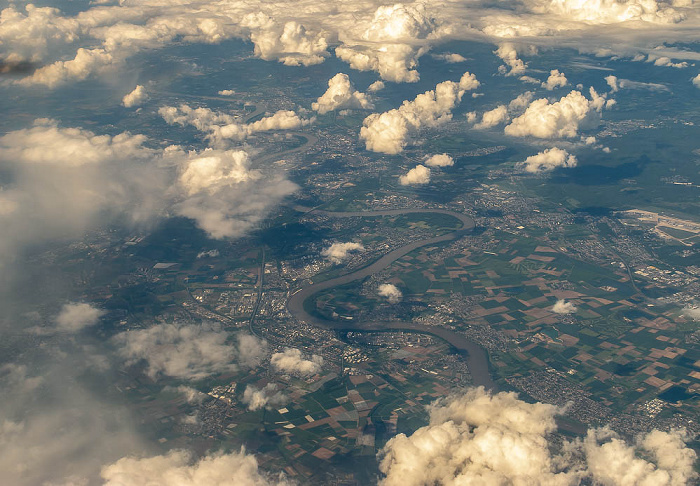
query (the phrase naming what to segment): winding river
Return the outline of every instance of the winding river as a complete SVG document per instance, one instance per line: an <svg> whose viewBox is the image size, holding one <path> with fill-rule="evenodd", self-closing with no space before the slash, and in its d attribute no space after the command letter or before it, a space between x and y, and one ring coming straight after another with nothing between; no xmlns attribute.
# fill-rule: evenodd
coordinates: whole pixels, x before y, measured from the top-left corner
<svg viewBox="0 0 700 486"><path fill-rule="evenodd" d="M474 221L466 215L442 209L403 209L355 212L331 212L314 209L308 212L336 218L355 217L378 217L417 213L445 214L457 218L462 224L462 228L447 234L412 242L391 251L369 265L353 272L321 282L311 284L297 291L288 300L287 307L291 314L299 320L318 327L342 331L366 332L403 331L427 334L440 338L464 355L474 384L495 391L497 387L490 374L487 354L482 348L459 333L445 328L425 325L411 322L391 321L340 322L327 320L313 316L304 309L304 303L319 292L360 280L386 268L398 259L419 248L434 244L457 239L474 229Z"/></svg>

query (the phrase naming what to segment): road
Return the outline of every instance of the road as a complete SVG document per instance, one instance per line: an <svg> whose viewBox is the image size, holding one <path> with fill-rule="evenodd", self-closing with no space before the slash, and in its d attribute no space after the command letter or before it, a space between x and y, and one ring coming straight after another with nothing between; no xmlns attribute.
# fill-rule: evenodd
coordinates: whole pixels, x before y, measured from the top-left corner
<svg viewBox="0 0 700 486"><path fill-rule="evenodd" d="M368 332L382 332L390 330L413 332L431 335L442 339L464 355L474 384L495 391L497 388L490 374L488 357L484 349L457 332L444 328L409 322L390 321L340 322L325 320L311 315L304 308L304 303L319 292L365 278L386 268L398 259L418 248L456 239L470 232L474 226L474 221L466 215L442 209L406 209L354 212L331 212L314 209L309 211L331 217L377 217L416 213L434 213L451 215L461 221L463 225L460 229L444 235L411 242L386 254L371 264L356 271L331 279L306 286L292 295L288 301L287 307L291 314L299 320L318 327L343 331Z"/></svg>

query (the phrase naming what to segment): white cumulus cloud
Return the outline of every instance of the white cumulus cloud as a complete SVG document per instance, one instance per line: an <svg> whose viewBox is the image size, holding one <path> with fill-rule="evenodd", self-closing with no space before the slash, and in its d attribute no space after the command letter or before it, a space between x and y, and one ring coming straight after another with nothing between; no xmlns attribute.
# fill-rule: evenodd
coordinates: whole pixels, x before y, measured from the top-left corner
<svg viewBox="0 0 700 486"><path fill-rule="evenodd" d="M575 313L577 311L577 307L573 304L562 299L561 299L556 302L552 308L552 312L559 314L563 314L562 315Z"/></svg>
<svg viewBox="0 0 700 486"><path fill-rule="evenodd" d="M444 53L440 54L433 54L432 57L439 60L442 60L450 64L466 62L467 58L459 54L455 53Z"/></svg>
<svg viewBox="0 0 700 486"><path fill-rule="evenodd" d="M700 88L700 74L699 74L692 79L692 83L697 87Z"/></svg>
<svg viewBox="0 0 700 486"><path fill-rule="evenodd" d="M430 182L430 169L420 164L415 167L409 170L406 174L399 177L399 183L402 185L419 185L426 184Z"/></svg>
<svg viewBox="0 0 700 486"><path fill-rule="evenodd" d="M367 23L364 32L355 40L344 38L345 43L335 49L336 56L346 62L354 69L363 71L370 70L378 72L382 79L395 82L416 82L420 79L416 69L418 57L423 53L422 45L427 46L429 38L436 27L434 22L429 16L424 5L418 4L416 6L397 3L393 5L384 5L377 8L371 21Z"/></svg>
<svg viewBox="0 0 700 486"><path fill-rule="evenodd" d="M374 106L368 97L363 93L357 91L351 84L348 75L339 73L329 80L327 91L312 104L312 109L316 111L320 114L323 114L340 109L349 109L353 108L370 109Z"/></svg>
<svg viewBox="0 0 700 486"><path fill-rule="evenodd" d="M137 85L134 90L129 93L125 95L122 101L123 106L129 108L139 106L145 102L149 97L144 86L140 85Z"/></svg>
<svg viewBox="0 0 700 486"><path fill-rule="evenodd" d="M685 316L695 321L700 321L700 307L697 307L685 306L682 311Z"/></svg>
<svg viewBox="0 0 700 486"><path fill-rule="evenodd" d="M523 484L577 485L587 480L593 484L618 485L627 484L682 485L696 477L693 467L696 456L694 451L686 446L681 433L654 431L641 438L633 445L627 444L607 429L590 429L585 439L564 443L560 453L553 452L548 436L556 430L555 416L563 411L553 405L523 402L513 392L503 392L491 395L482 388L472 388L461 394L438 401L429 406L430 424L417 430L410 436L400 434L391 439L381 451L380 469L384 476L379 484L383 486L416 486L430 484L453 486L468 484L492 485ZM647 459L637 456L640 451L647 452Z"/></svg>
<svg viewBox="0 0 700 486"><path fill-rule="evenodd" d="M211 454L198 459L194 458L190 452L179 450L173 450L164 455L141 458L135 457L125 457L101 469L101 476L105 486L227 486L288 486L292 485L282 476L272 476L260 471L255 457L246 453L244 448L237 452Z"/></svg>
<svg viewBox="0 0 700 486"><path fill-rule="evenodd" d="M353 242L335 242L329 247L322 250L321 254L330 261L335 264L341 263L348 257L351 252L359 251L363 251L364 247L361 243Z"/></svg>
<svg viewBox="0 0 700 486"><path fill-rule="evenodd" d="M285 197L296 191L297 186L287 179L278 175L266 175L259 170L251 168L248 153L238 150L223 150L207 149L201 152L191 152L187 154L178 150L171 151L169 157L180 161L182 169L178 181L178 185L185 198L173 206L176 213L191 219L210 236L217 239L239 237L251 230L264 218L269 211Z"/></svg>
<svg viewBox="0 0 700 486"><path fill-rule="evenodd" d="M272 354L270 361L272 368L282 373L304 376L314 375L320 371L323 364L323 357L316 355L312 355L309 359L305 359L302 355L301 350L294 348L286 348L284 351Z"/></svg>
<svg viewBox="0 0 700 486"><path fill-rule="evenodd" d="M100 317L104 314L104 311L89 304L85 303L69 303L64 305L59 313L56 317L57 330L68 332L78 332L88 327L94 326L98 322Z"/></svg>
<svg viewBox="0 0 700 486"><path fill-rule="evenodd" d="M379 285L378 290L378 295L387 299L390 303L395 304L401 301L403 295L401 291L394 284L387 283Z"/></svg>
<svg viewBox="0 0 700 486"><path fill-rule="evenodd" d="M555 69L550 71L550 74L548 78L541 86L545 88L550 91L556 88L566 86L568 83L566 76L558 70Z"/></svg>
<svg viewBox="0 0 700 486"><path fill-rule="evenodd" d="M600 96L591 88L590 92L591 96L590 100L576 90L572 91L558 101L550 103L549 99L543 98L532 101L523 114L513 120L510 124L505 127L505 133L512 136L523 137L530 136L538 138L569 138L576 137L580 128L586 128L597 123L603 108L612 104L613 100L606 100L604 96Z"/></svg>
<svg viewBox="0 0 700 486"><path fill-rule="evenodd" d="M499 67L499 72L508 76L519 76L525 73L527 66L518 56L517 50L513 44L508 42L499 45L495 53L498 57L502 59L505 65Z"/></svg>
<svg viewBox="0 0 700 486"><path fill-rule="evenodd" d="M247 385L242 398L242 402L246 405L248 410L253 411L259 410L263 408L282 405L288 401L288 397L283 393L279 391L276 384L269 383L262 388L258 388L253 385Z"/></svg>
<svg viewBox="0 0 700 486"><path fill-rule="evenodd" d="M125 360L127 365L134 365L142 362L146 364L146 374L154 380L161 375L186 380L199 380L215 374L237 370L240 365L253 366L259 363L266 351L266 344L250 336L240 336L236 343L230 343L231 336L218 325L211 323L194 324L190 323L175 323L171 324L159 324L143 329L129 330L115 336L113 340L119 346L118 353Z"/></svg>
<svg viewBox="0 0 700 486"><path fill-rule="evenodd" d="M434 127L451 119L452 115L451 110L458 105L466 91L476 89L480 84L473 74L466 72L458 82L446 81L438 84L435 89L419 94L413 101L406 101L398 108L379 114L375 113L365 118L360 134L360 139L365 141L366 148L371 151L392 154L400 153L408 142L410 136L422 127Z"/></svg>
<svg viewBox="0 0 700 486"><path fill-rule="evenodd" d="M614 93L622 89L637 89L661 92L662 91L671 91L666 85L658 83L642 82L619 78L613 75L605 77L606 82L610 87L612 92Z"/></svg>
<svg viewBox="0 0 700 486"><path fill-rule="evenodd" d="M509 117L508 113L508 109L505 105L501 105L489 111L483 113L482 118L480 122L475 124L474 127L476 129L485 129L493 127L507 121Z"/></svg>
<svg viewBox="0 0 700 486"><path fill-rule="evenodd" d="M194 108L184 103L177 107L171 106L164 106L159 109L159 113L166 123L172 125L177 124L182 126L191 125L201 132L206 133L207 137L214 146L220 148L226 148L229 141L241 141L255 133L276 130L288 130L300 128L313 122L313 119L302 119L292 110L280 110L255 122L247 124L229 114L214 111L204 107Z"/></svg>
<svg viewBox="0 0 700 486"><path fill-rule="evenodd" d="M519 164L526 172L536 173L550 171L558 167L570 168L577 166L577 160L575 156L570 154L565 150L554 147L545 150L535 155L527 157L525 161Z"/></svg>
<svg viewBox="0 0 700 486"><path fill-rule="evenodd" d="M446 153L441 154L436 154L429 157L425 160L425 165L429 167L446 167L454 165L454 160L451 156Z"/></svg>
<svg viewBox="0 0 700 486"><path fill-rule="evenodd" d="M368 86L367 91L372 93L380 91L385 88L385 83L380 80L374 82Z"/></svg>

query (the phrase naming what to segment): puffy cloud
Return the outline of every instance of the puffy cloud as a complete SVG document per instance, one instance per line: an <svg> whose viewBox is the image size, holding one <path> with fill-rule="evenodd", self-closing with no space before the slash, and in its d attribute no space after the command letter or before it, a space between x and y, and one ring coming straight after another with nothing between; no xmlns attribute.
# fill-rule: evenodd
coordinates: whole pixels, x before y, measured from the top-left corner
<svg viewBox="0 0 700 486"><path fill-rule="evenodd" d="M360 134L360 138L365 141L367 150L390 154L400 153L406 145L411 134L425 126L434 127L451 119L452 115L451 111L461 100L466 91L476 89L480 84L474 75L466 72L458 82L446 81L438 84L435 89L419 94L413 101L404 101L400 107L380 114L375 113L365 118Z"/></svg>
<svg viewBox="0 0 700 486"><path fill-rule="evenodd" d="M346 109L353 108L370 109L374 107L368 97L363 93L356 91L350 82L349 78L346 74L338 73L328 82L328 90L312 104L312 109L322 114L339 109Z"/></svg>
<svg viewBox="0 0 700 486"><path fill-rule="evenodd" d="M293 111L289 110L280 110L269 116L264 117L257 121L247 125L249 133L253 133L276 130L288 130L300 128L309 125L314 120L302 119Z"/></svg>
<svg viewBox="0 0 700 486"><path fill-rule="evenodd" d="M23 12L14 5L9 6L0 12L0 44L3 48L3 57L6 62L19 62L26 61L36 63L44 59L51 49L52 44L73 42L77 38L76 26L74 21L62 17L59 9L51 7L38 7L33 4L27 4Z"/></svg>
<svg viewBox="0 0 700 486"><path fill-rule="evenodd" d="M565 86L569 83L567 79L563 73L556 69L550 71L550 74L546 82L542 83L542 87L543 87L550 91L556 88Z"/></svg>
<svg viewBox="0 0 700 486"><path fill-rule="evenodd" d="M563 411L553 405L523 402L513 392L503 392L491 395L482 388L473 388L460 395L437 401L429 407L430 423L408 436L400 434L391 439L381 451L380 471L385 475L380 484L384 486L438 484L449 486L465 484L499 485L506 484L530 484L575 485L587 480L597 484L646 484L681 485L696 476L693 467L696 452L684 445L682 433L654 431L639 440L635 446L627 445L607 429L590 429L585 439L563 444L560 454L556 454L547 437L556 430L555 416ZM644 451L652 457L648 460L636 456L636 451Z"/></svg>
<svg viewBox="0 0 700 486"><path fill-rule="evenodd" d="M424 50L416 46L427 45L427 40L435 29L434 21L427 16L423 5L414 6L397 3L378 7L365 30L357 40L343 39L345 43L335 49L336 56L345 61L354 69L365 71L370 70L376 71L385 80L397 82L417 82L420 74L415 70L417 59Z"/></svg>
<svg viewBox="0 0 700 486"><path fill-rule="evenodd" d="M577 307L573 304L562 299L561 299L556 302L552 308L552 312L563 315L568 314L572 314L577 311Z"/></svg>
<svg viewBox="0 0 700 486"><path fill-rule="evenodd" d="M266 407L278 406L282 405L288 401L288 397L281 392L277 390L277 385L270 383L259 389L252 385L247 385L247 386L242 397L242 402L247 405L248 410L253 411L259 410Z"/></svg>
<svg viewBox="0 0 700 486"><path fill-rule="evenodd" d="M348 257L350 252L359 251L363 251L364 247L361 243L353 242L346 242L342 243L338 242L331 245L331 246L322 250L321 254L330 261L335 264L341 263Z"/></svg>
<svg viewBox="0 0 700 486"><path fill-rule="evenodd" d="M171 324L159 324L143 329L125 331L112 339L119 346L118 354L126 360L128 366L142 362L146 363L146 374L154 380L161 375L187 380L199 380L215 374L237 370L240 364L250 365L260 360L265 349L265 345L255 338L240 336L236 345L229 343L229 334L213 323L192 324L175 323Z"/></svg>
<svg viewBox="0 0 700 486"><path fill-rule="evenodd" d="M550 171L558 167L563 167L567 168L577 166L577 160L575 156L570 154L565 150L554 147L537 154L526 158L526 160L519 165L524 168L525 171L534 173Z"/></svg>
<svg viewBox="0 0 700 486"><path fill-rule="evenodd" d="M518 58L518 54L515 46L511 43L501 43L495 53L498 57L502 59L505 65L499 67L499 72L508 76L519 76L525 73L527 66L522 60Z"/></svg>
<svg viewBox="0 0 700 486"><path fill-rule="evenodd" d="M395 304L401 301L403 295L401 291L393 284L386 283L379 285L378 290L378 295L381 297L385 297L390 303Z"/></svg>
<svg viewBox="0 0 700 486"><path fill-rule="evenodd" d="M307 376L316 374L320 371L323 364L323 357L316 355L312 355L310 359L304 359L300 350L295 348L286 348L285 351L272 354L270 361L271 366L276 370L283 373L303 376Z"/></svg>
<svg viewBox="0 0 700 486"><path fill-rule="evenodd" d="M76 53L75 58L67 61L57 61L54 63L37 69L32 75L19 81L20 84L27 85L31 85L38 84L45 85L49 88L54 88L69 81L80 81L84 80L94 73L103 71L117 62L113 54L107 52L103 49L89 49L79 48Z"/></svg>
<svg viewBox="0 0 700 486"><path fill-rule="evenodd" d="M655 430L638 438L635 446L630 446L609 429L590 429L582 443L575 444L583 450L585 456L587 476L591 477L595 484L610 485L664 485L668 486L689 484L698 477L693 467L697 457L694 451L686 447L684 440L688 438L681 431L665 432ZM638 456L643 453L649 460Z"/></svg>
<svg viewBox="0 0 700 486"><path fill-rule="evenodd" d="M310 31L303 25L295 21L288 21L282 25L267 15L261 12L247 14L242 20L241 25L251 30L250 38L255 46L255 54L265 60L278 60L286 65L295 66L307 66L321 63L328 55L327 51L328 43L327 33Z"/></svg>
<svg viewBox="0 0 700 486"><path fill-rule="evenodd" d="M482 120L476 124L477 116L476 112L471 112L467 114L467 121L470 123L475 123L473 128L478 129L487 129L509 121L512 117L523 113L532 100L534 93L530 91L526 91L514 99L507 105L500 105L493 109L482 114Z"/></svg>
<svg viewBox="0 0 700 486"><path fill-rule="evenodd" d="M249 334L239 334L237 337L237 362L242 366L251 368L260 366L263 358L268 351L268 346L266 341Z"/></svg>
<svg viewBox="0 0 700 486"><path fill-rule="evenodd" d="M221 90L216 93L222 96L231 96L235 94L235 92L234 90L226 89L225 90Z"/></svg>
<svg viewBox="0 0 700 486"><path fill-rule="evenodd" d="M688 306L684 308L683 307L682 313L687 317L695 321L700 321L700 307L692 307Z"/></svg>
<svg viewBox="0 0 700 486"><path fill-rule="evenodd" d="M666 56L656 57L650 54L648 57L648 62L652 62L656 66L671 67L675 68L680 69L688 67L688 63L684 61L682 62L673 62L670 58Z"/></svg>
<svg viewBox="0 0 700 486"><path fill-rule="evenodd" d="M380 80L373 82L367 89L367 91L372 93L380 91L385 88L385 83Z"/></svg>
<svg viewBox="0 0 700 486"><path fill-rule="evenodd" d="M464 395L434 403L430 408L430 425L419 429L410 436L400 434L390 440L382 450L380 468L385 477L381 482L382 486L437 484L448 486L468 483L489 485L506 484L573 484L566 472L557 472L547 446L546 435L556 430L554 416L558 408L541 403L531 404L518 400L515 393L501 393L491 396L481 388L468 390Z"/></svg>
<svg viewBox="0 0 700 486"><path fill-rule="evenodd" d="M406 174L399 177L399 181L401 185L419 185L426 184L430 182L430 169L420 164L415 167L409 170Z"/></svg>
<svg viewBox="0 0 700 486"><path fill-rule="evenodd" d="M442 60L450 64L466 62L467 58L459 54L455 53L445 53L441 54L433 54L432 57L439 60Z"/></svg>
<svg viewBox="0 0 700 486"><path fill-rule="evenodd" d="M508 106L509 111L514 112L523 111L530 103L534 97L534 93L530 91L526 91L511 101Z"/></svg>
<svg viewBox="0 0 700 486"><path fill-rule="evenodd" d="M454 159L446 153L441 154L436 154L427 158L425 161L425 165L429 167L446 167L454 165Z"/></svg>
<svg viewBox="0 0 700 486"><path fill-rule="evenodd" d="M137 85L134 90L129 93L125 95L122 101L123 106L129 108L139 106L145 102L149 97L143 85Z"/></svg>
<svg viewBox="0 0 700 486"><path fill-rule="evenodd" d="M544 98L533 101L522 115L512 120L510 124L505 127L505 134L513 136L521 137L532 136L538 138L560 138L577 136L579 128L585 128L597 122L604 106L610 106L615 100L606 100L604 96L600 96L591 88L591 101L577 91L572 91L567 95L556 102L551 103L548 99Z"/></svg>
<svg viewBox="0 0 700 486"><path fill-rule="evenodd" d="M605 76L605 80L611 89L613 93L617 92L619 90L618 79L615 75L610 75L606 77Z"/></svg>
<svg viewBox="0 0 700 486"><path fill-rule="evenodd" d="M78 332L85 328L93 326L98 322L100 317L104 314L104 311L86 303L70 303L64 305L56 318L56 322L58 330L68 332Z"/></svg>
<svg viewBox="0 0 700 486"><path fill-rule="evenodd" d="M248 232L258 224L272 208L284 198L296 191L297 186L285 178L278 176L265 176L261 171L251 168L248 154L242 151L205 149L206 151L185 153L173 151L168 158L185 160L181 164L182 170L177 183L186 198L173 206L177 214L194 220L196 224L210 236L217 239L239 237Z"/></svg>
<svg viewBox="0 0 700 486"><path fill-rule="evenodd" d="M296 129L310 124L313 120L302 119L292 110L281 110L271 115L249 124L242 123L235 117L225 113L217 112L204 107L194 108L182 103L179 107L167 106L159 108L159 113L166 123L171 125L178 124L182 126L191 125L199 131L207 133L207 137L215 147L225 148L229 140L242 141L254 133L275 130L285 130Z"/></svg>
<svg viewBox="0 0 700 486"><path fill-rule="evenodd" d="M78 128L60 128L55 120L38 119L32 128L13 131L0 138L0 157L5 163L18 164L42 164L69 167L74 167L100 163L120 157L143 158L152 153L142 145L147 139L142 135L132 135L126 132L113 137L106 135L99 136L89 131Z"/></svg>
<svg viewBox="0 0 700 486"><path fill-rule="evenodd" d="M259 470L256 459L242 448L239 452L211 454L195 460L189 452L181 450L172 450L165 455L142 458L125 457L103 468L101 474L105 486L142 486L147 484L153 486L285 486L291 485L283 476L272 477Z"/></svg>
<svg viewBox="0 0 700 486"><path fill-rule="evenodd" d="M671 91L665 84L641 82L625 79L620 79L613 75L605 77L606 82L610 87L612 92L614 93L622 89L643 89L653 91Z"/></svg>
<svg viewBox="0 0 700 486"><path fill-rule="evenodd" d="M699 74L692 79L692 83L697 87L700 88L700 74Z"/></svg>
<svg viewBox="0 0 700 486"><path fill-rule="evenodd" d="M508 113L508 109L505 105L501 105L491 110L483 113L481 122L474 125L474 129L486 129L498 125L507 121L509 117Z"/></svg>
<svg viewBox="0 0 700 486"><path fill-rule="evenodd" d="M257 178L261 174L250 170L247 153L243 151L228 151L221 153L217 153L212 150L208 150L189 160L180 177L180 182L188 195L204 192L215 192L222 187L230 186Z"/></svg>

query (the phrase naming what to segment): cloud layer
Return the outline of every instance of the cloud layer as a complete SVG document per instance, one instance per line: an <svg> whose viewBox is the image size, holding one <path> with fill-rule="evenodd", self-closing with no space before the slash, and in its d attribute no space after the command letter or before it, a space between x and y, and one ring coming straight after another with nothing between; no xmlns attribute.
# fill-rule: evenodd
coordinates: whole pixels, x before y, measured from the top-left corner
<svg viewBox="0 0 700 486"><path fill-rule="evenodd" d="M617 52L626 55L652 52L654 62L667 57L666 65L683 65L669 56L684 57L682 52L653 53L654 47L677 40L691 42L699 37L693 28L698 26L697 7L689 0L600 0L584 2L577 0L523 0L509 4L486 2L434 2L384 4L374 1L316 4L299 0L283 0L265 5L264 11L256 4L239 0L224 3L213 0L191 0L184 2L162 2L158 0L125 0L116 5L95 5L70 17L51 7L11 6L4 9L0 18L0 60L8 65L24 62L47 63L19 82L24 85L41 84L51 87L85 79L96 74L113 73L138 52L166 47L177 42L215 44L233 38L252 42L254 54L262 59L281 62L291 66L308 66L322 62L333 53L355 70L374 70L385 80L397 82L416 82L420 77L417 69L419 58L436 45L453 39L488 40L499 45L498 54L505 62L508 74L521 75L527 66L517 57L517 38L526 36L529 42L552 43L552 39L576 41L590 52ZM624 41L620 41L620 31L625 31Z"/></svg>
<svg viewBox="0 0 700 486"><path fill-rule="evenodd" d="M99 221L118 216L135 223L148 221L160 212L163 206L162 194L167 186L167 179L154 162L158 157L157 151L145 147L146 137L125 132L114 136L97 134L80 128L62 128L53 120L39 119L29 128L9 132L0 138L0 167L9 177L10 182L0 188L0 224L4 229L0 234L0 260L27 245L47 239L72 237L80 234Z"/></svg>

